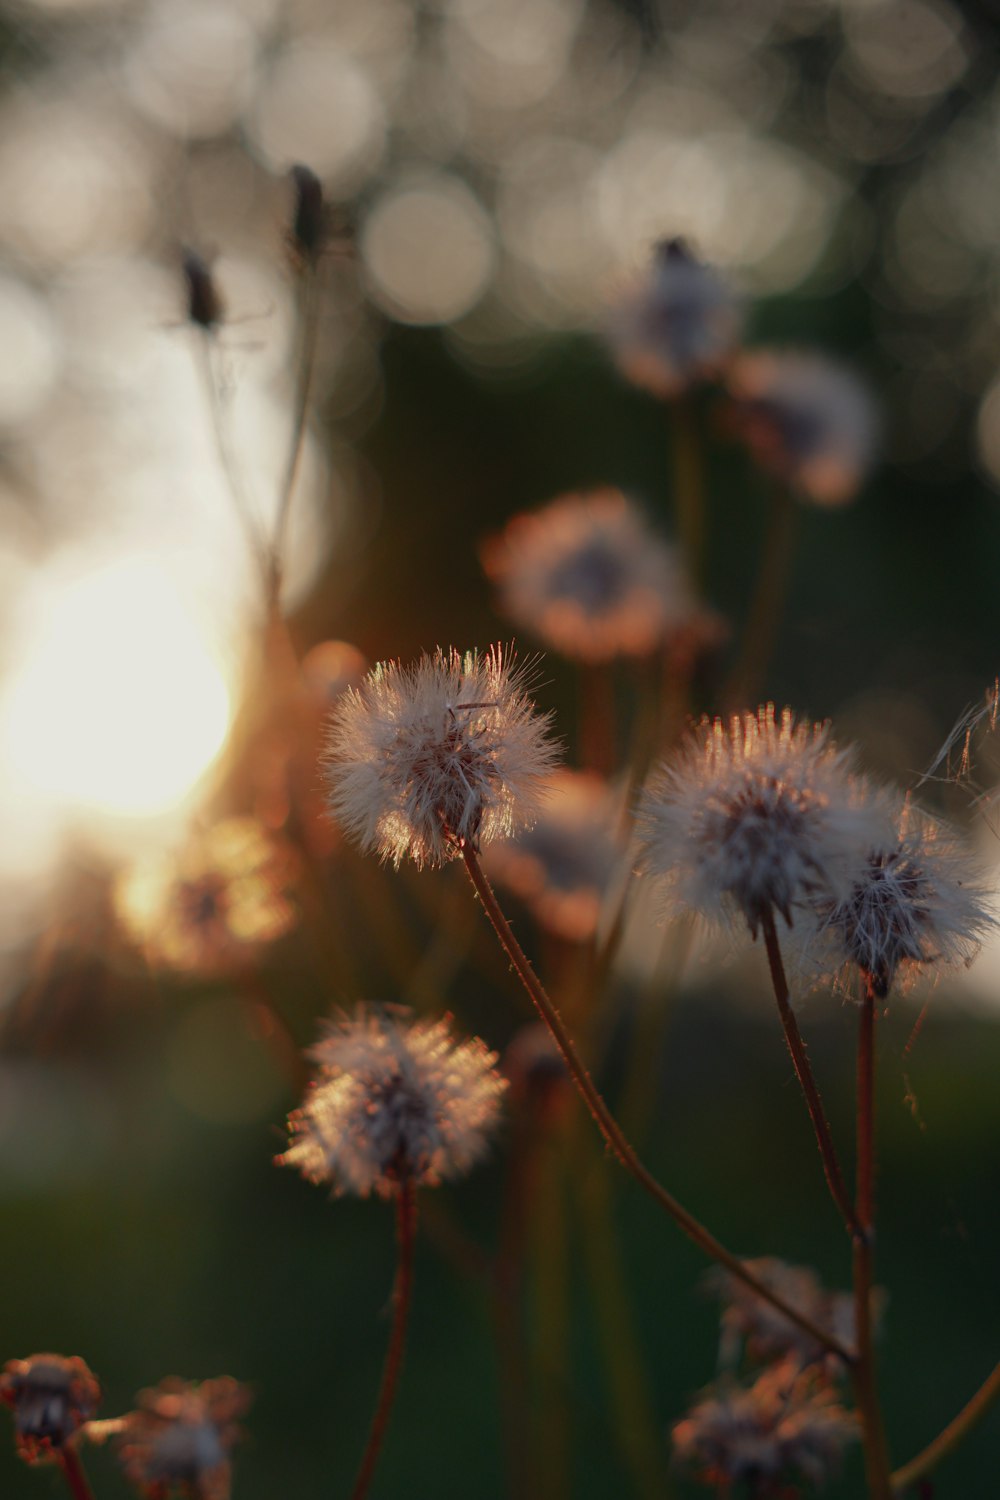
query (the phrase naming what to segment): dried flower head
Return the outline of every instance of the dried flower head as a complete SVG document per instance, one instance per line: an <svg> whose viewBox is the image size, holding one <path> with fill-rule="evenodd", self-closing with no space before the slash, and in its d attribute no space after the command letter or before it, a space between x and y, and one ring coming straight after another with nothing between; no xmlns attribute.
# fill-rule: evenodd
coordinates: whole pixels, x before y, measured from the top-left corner
<svg viewBox="0 0 1000 1500"><path fill-rule="evenodd" d="M116 913L127 933L141 948L151 963L201 975L227 972L255 961L264 946L291 930L297 914L288 894L297 870L292 850L252 818L229 818L193 837L181 851L132 868L117 881L113 897Z"/></svg>
<svg viewBox="0 0 1000 1500"><path fill-rule="evenodd" d="M174 1493L196 1500L229 1500L231 1471L229 1451L241 1435L238 1420L252 1401L249 1389L227 1376L192 1384L176 1378L164 1379L157 1387L140 1392L138 1409L126 1416L119 1441L119 1456L129 1480L151 1500L165 1500Z"/></svg>
<svg viewBox="0 0 1000 1500"><path fill-rule="evenodd" d="M484 654L435 651L408 667L393 662L378 664L357 689L349 689L339 699L330 718L324 763L332 815L359 845L399 864L408 855L419 866L438 866L459 854L464 843L477 848L529 824L535 814L543 781L556 759L556 748L550 737L550 716L538 713L526 692L531 673L498 647Z"/></svg>
<svg viewBox="0 0 1000 1500"><path fill-rule="evenodd" d="M335 1193L392 1195L404 1179L419 1187L463 1175L482 1155L499 1117L500 1100L507 1085L494 1068L497 1058L479 1038L460 1042L452 1038L448 1019L415 1022L404 1009L358 1006L353 1016L342 1015L329 1023L327 1036L310 1052L320 1071L302 1107L289 1118L292 1145L277 1161L297 1168L312 1182L330 1181Z"/></svg>
<svg viewBox="0 0 1000 1500"><path fill-rule="evenodd" d="M905 802L882 838L870 844L864 864L842 899L814 899L810 907L812 922L801 931L798 944L806 962L826 974L859 970L877 997L884 999L895 983L930 967L970 963L995 921L981 875L956 834Z"/></svg>
<svg viewBox="0 0 1000 1500"><path fill-rule="evenodd" d="M663 879L675 900L713 918L743 915L754 935L766 914L777 910L791 926L793 909L817 893L845 897L885 819L881 797L851 771L851 756L831 743L827 725L798 723L787 708L778 720L771 704L755 712L733 717L729 722L705 719L695 729L672 765L664 766L643 797L637 822L644 870Z"/></svg>
<svg viewBox="0 0 1000 1500"><path fill-rule="evenodd" d="M726 1363L735 1364L743 1347L754 1362L762 1362L787 1355L796 1358L802 1365L827 1362L828 1349L728 1272L713 1268L705 1282L718 1295L724 1304L721 1316L723 1357ZM790 1265L773 1256L745 1261L745 1265L763 1284L849 1349L856 1344L853 1294L827 1291L812 1269Z"/></svg>
<svg viewBox="0 0 1000 1500"><path fill-rule="evenodd" d="M803 1371L794 1358L765 1369L749 1387L725 1379L693 1407L688 1416L673 1427L674 1455L706 1484L725 1485L742 1481L756 1497L789 1495L784 1485L803 1481L812 1486L821 1486L837 1471L846 1445L858 1437L858 1419L840 1404L833 1389L815 1366Z"/></svg>
<svg viewBox="0 0 1000 1500"><path fill-rule="evenodd" d="M28 1462L37 1462L53 1457L72 1440L80 1428L94 1417L101 1395L100 1384L81 1358L45 1353L7 1362L0 1377L0 1399L13 1409L18 1453Z"/></svg>
<svg viewBox="0 0 1000 1500"><path fill-rule="evenodd" d="M675 398L691 385L716 377L739 342L742 325L742 307L731 289L715 270L699 261L681 239L666 239L656 245L649 273L614 305L606 322L606 336L614 361L629 381L663 399Z"/></svg>
<svg viewBox="0 0 1000 1500"><path fill-rule="evenodd" d="M604 488L592 492L563 496L536 512L515 516L501 533L485 541L480 552L486 573L499 589L499 606L508 617L566 656L590 662L607 661L622 655L645 656L689 628L699 610L676 551L653 532L640 512L618 489Z"/></svg>
<svg viewBox="0 0 1000 1500"><path fill-rule="evenodd" d="M512 840L497 841L489 850L485 862L488 874L526 902L542 926L569 942L588 942L593 938L607 896L624 859L620 801L606 782L591 773L560 770L547 779L541 809L535 825Z"/></svg>
<svg viewBox="0 0 1000 1500"><path fill-rule="evenodd" d="M855 373L820 354L803 351L749 351L737 357L729 373L730 421L762 468L777 476L801 497L820 505L836 506L853 500L873 463L877 444L877 423L872 398Z"/></svg>

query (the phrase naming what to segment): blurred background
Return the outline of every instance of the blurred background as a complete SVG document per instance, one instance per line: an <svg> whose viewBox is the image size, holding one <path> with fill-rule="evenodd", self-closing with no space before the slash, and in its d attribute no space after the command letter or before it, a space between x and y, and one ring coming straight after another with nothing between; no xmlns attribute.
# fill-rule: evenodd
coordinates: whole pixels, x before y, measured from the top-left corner
<svg viewBox="0 0 1000 1500"><path fill-rule="evenodd" d="M856 739L868 768L906 787L931 766L963 713L988 695L998 670L1000 525L1000 12L938 0L428 0L8 0L0 9L0 1250L5 1359L48 1348L82 1355L103 1379L109 1416L162 1376L237 1375L257 1392L236 1474L237 1497L346 1492L377 1387L393 1264L391 1213L379 1203L334 1202L272 1165L321 1015L357 996L443 1009L502 1051L529 1017L456 870L394 876L346 851L315 816L322 710L371 661L510 637L478 561L481 541L516 513L587 485L620 485L669 535L676 440L661 403L621 379L600 338L610 308L664 237L680 236L745 299L748 343L817 348L855 367L879 407L880 460L853 506L802 506L781 631L760 687ZM463 1496L694 1493L667 1465L667 1431L715 1371L717 1321L698 1257L625 1180L601 1187L600 1150L561 1115L551 1122L525 1274L529 1479L511 1477L511 1414L489 1265L510 1199L514 1124L491 1165L428 1207L408 1365L376 1492ZM997 1358L1000 945L968 971L924 992L895 1001L883 1032L880 1274L888 1286L883 1362L893 1453L906 1459L948 1421ZM735 1250L815 1265L833 1286L850 1275L753 950L680 960L646 914L631 924L598 1018L610 1096L627 1100L652 1167ZM301 286L287 251L295 161L319 175L331 206L331 237L314 303L315 375L284 564L287 645L305 664L294 692L262 661L260 585L232 485L264 528L273 525L301 379ZM728 432L721 395L697 394L707 500L703 595L738 637L767 530L767 491ZM926 784L930 806L962 820L995 871L997 744L984 720L964 779ZM836 1130L849 1141L852 1011L814 995L802 1013ZM997 1414L941 1472L938 1495L987 1495L1000 1440ZM575 753L580 686L573 664L546 657L537 696ZM185 246L211 273L224 314L208 331L190 324L181 263ZM25 1470L0 1443L0 1491L55 1494L58 1475ZM125 1494L112 1453L91 1461L98 1495ZM582 1251L598 1222L616 1226L589 1271ZM300 803L312 820L304 843L287 826ZM832 1495L861 1492L856 1459ZM689 707L716 706L697 684Z"/></svg>

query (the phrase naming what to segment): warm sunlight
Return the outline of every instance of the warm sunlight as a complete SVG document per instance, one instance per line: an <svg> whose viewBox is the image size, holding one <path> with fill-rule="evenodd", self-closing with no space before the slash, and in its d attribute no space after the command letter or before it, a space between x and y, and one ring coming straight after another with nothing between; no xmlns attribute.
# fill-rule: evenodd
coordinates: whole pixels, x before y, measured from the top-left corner
<svg viewBox="0 0 1000 1500"><path fill-rule="evenodd" d="M149 557L136 557L91 572L48 592L25 642L24 659L0 702L0 758L9 772L46 800L65 806L131 816L157 815L182 799L215 758L225 741L230 715L229 689L196 624L166 574Z"/></svg>

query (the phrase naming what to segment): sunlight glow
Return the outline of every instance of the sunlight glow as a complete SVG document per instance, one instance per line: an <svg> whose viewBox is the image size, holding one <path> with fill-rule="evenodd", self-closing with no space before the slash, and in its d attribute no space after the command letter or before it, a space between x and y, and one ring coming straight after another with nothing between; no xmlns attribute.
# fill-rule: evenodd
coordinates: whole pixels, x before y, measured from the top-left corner
<svg viewBox="0 0 1000 1500"><path fill-rule="evenodd" d="M230 691L195 622L165 574L151 559L134 557L77 578L47 595L43 612L25 644L24 661L0 702L0 762L40 799L73 808L131 816L158 815L181 801L216 757L225 741L230 717Z"/></svg>

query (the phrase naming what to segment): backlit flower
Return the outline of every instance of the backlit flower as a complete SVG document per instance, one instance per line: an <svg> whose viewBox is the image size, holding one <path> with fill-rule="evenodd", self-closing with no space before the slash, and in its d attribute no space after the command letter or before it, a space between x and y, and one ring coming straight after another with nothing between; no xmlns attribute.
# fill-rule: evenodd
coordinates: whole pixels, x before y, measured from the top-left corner
<svg viewBox="0 0 1000 1500"><path fill-rule="evenodd" d="M794 908L816 894L845 898L861 868L872 839L878 838L885 819L881 797L851 772L851 756L831 743L827 724L797 723L787 708L777 720L773 705L724 721L704 719L695 729L672 764L664 766L643 796L637 820L643 870L663 879L672 898L712 918L743 915L755 935L762 919L775 910L791 925Z"/></svg>
<svg viewBox="0 0 1000 1500"><path fill-rule="evenodd" d="M438 866L459 854L464 843L477 848L529 824L535 815L543 782L557 758L548 716L538 713L525 690L530 675L497 647L484 654L437 651L406 667L394 662L378 664L357 689L349 689L339 699L330 718L324 761L331 813L358 845L398 864L408 855L418 865Z"/></svg>
<svg viewBox="0 0 1000 1500"><path fill-rule="evenodd" d="M55 1456L95 1414L101 1394L100 1384L82 1359L46 1353L9 1361L0 1375L0 1399L13 1410L18 1452L27 1462L34 1462Z"/></svg>
<svg viewBox="0 0 1000 1500"><path fill-rule="evenodd" d="M138 1409L126 1416L119 1442L119 1455L128 1478L149 1500L165 1500L173 1494L196 1500L229 1500L231 1473L229 1452L240 1435L238 1419L251 1403L248 1389L227 1376L193 1384L170 1377L156 1387L140 1393Z"/></svg>
<svg viewBox="0 0 1000 1500"><path fill-rule="evenodd" d="M834 1391L816 1367L804 1371L793 1358L764 1370L749 1387L723 1380L672 1429L674 1455L706 1484L727 1485L742 1481L754 1487L751 1492L759 1497L789 1494L782 1486L801 1480L814 1487L824 1484L838 1468L846 1445L858 1437L858 1419L840 1404Z"/></svg>
<svg viewBox="0 0 1000 1500"><path fill-rule="evenodd" d="M480 551L487 575L497 585L500 609L514 622L526 628L563 655L589 662L607 661L622 655L645 656L689 629L700 612L676 551L650 528L640 511L617 489L605 488L591 492L563 496L538 511L515 516L502 532L486 541Z"/></svg>
<svg viewBox="0 0 1000 1500"><path fill-rule="evenodd" d="M799 936L806 958L825 972L856 969L871 983L875 995L884 999L895 982L928 967L971 962L979 948L981 940L995 924L979 872L954 832L904 804L893 826L869 846L864 864L841 900L814 900L811 905L813 921Z"/></svg>
<svg viewBox="0 0 1000 1500"><path fill-rule="evenodd" d="M545 784L545 795L536 823L516 838L493 843L485 861L488 874L525 901L543 927L570 942L587 942L594 936L605 900L624 858L620 804L609 786L601 778L588 773L563 770L555 772Z"/></svg>
<svg viewBox="0 0 1000 1500"><path fill-rule="evenodd" d="M715 1270L705 1279L724 1302L721 1316L724 1355L734 1364L742 1345L754 1362L793 1354L803 1365L825 1361L829 1350L729 1272ZM849 1349L856 1343L853 1294L828 1291L811 1269L788 1264L772 1256L743 1262L761 1283Z"/></svg>
<svg viewBox="0 0 1000 1500"><path fill-rule="evenodd" d="M726 381L731 398L730 421L760 466L784 482L801 497L821 505L837 506L853 500L874 461L877 435L875 408L867 389L853 372L817 352L791 351L746 351L734 361Z"/></svg>
<svg viewBox="0 0 1000 1500"><path fill-rule="evenodd" d="M687 387L715 377L728 360L740 338L743 312L733 291L716 271L699 261L680 239L666 239L656 246L650 271L614 304L606 321L606 337L615 363L630 382L666 400L682 393Z"/></svg>
<svg viewBox="0 0 1000 1500"><path fill-rule="evenodd" d="M353 1016L342 1015L329 1024L328 1033L310 1053L320 1069L302 1107L289 1118L292 1144L278 1162L298 1168L311 1182L330 1182L335 1193L391 1195L403 1179L419 1187L462 1175L481 1157L498 1122L501 1098L507 1085L494 1068L497 1058L479 1039L455 1041L447 1019L415 1022L405 1010L358 1007Z"/></svg>

